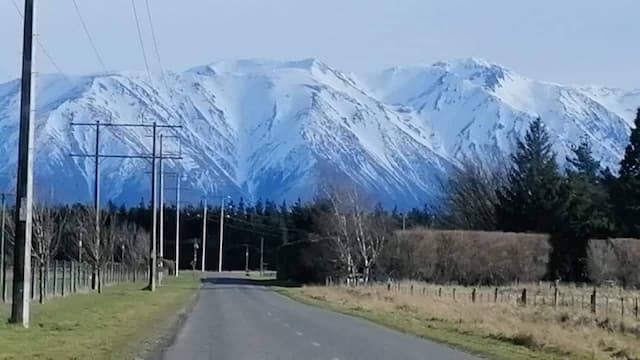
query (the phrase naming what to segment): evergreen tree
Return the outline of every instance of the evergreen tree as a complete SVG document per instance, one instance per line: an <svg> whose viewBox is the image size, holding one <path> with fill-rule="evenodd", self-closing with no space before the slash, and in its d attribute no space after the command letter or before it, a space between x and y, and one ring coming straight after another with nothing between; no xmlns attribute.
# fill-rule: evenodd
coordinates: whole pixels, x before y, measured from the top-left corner
<svg viewBox="0 0 640 360"><path fill-rule="evenodd" d="M554 243L551 264L556 270L556 275L574 280L582 281L587 280L585 266L586 262L588 241L593 238L608 237L613 230L610 214L609 197L600 175L600 163L593 158L591 144L584 139L579 146L573 149L573 156L566 159L569 166L567 172L567 193L568 197L566 221L562 221L564 225L560 242Z"/></svg>
<svg viewBox="0 0 640 360"><path fill-rule="evenodd" d="M618 225L622 231L622 235L636 237L640 236L640 109L638 109L637 115L634 123L635 127L631 130L630 142L625 151L625 155L621 163L618 180L614 184L613 195Z"/></svg>
<svg viewBox="0 0 640 360"><path fill-rule="evenodd" d="M498 203L496 207L496 212L498 224L501 229L509 231L525 232L529 231L547 233L553 233L558 230L566 209L566 202L563 187L563 179L558 170L555 154L552 150L549 136L540 118L531 123L523 141L518 141L516 152L512 156L513 163L507 178L507 184L498 191Z"/></svg>

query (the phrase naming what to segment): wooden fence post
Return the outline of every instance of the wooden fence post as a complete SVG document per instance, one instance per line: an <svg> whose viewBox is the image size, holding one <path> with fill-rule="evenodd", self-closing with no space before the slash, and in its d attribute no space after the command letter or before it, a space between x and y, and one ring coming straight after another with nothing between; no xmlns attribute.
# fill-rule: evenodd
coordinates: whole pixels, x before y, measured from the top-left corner
<svg viewBox="0 0 640 360"><path fill-rule="evenodd" d="M72 293L76 293L77 292L76 285L76 279L75 264L72 260L71 264L71 268L70 271L72 290L71 291Z"/></svg>
<svg viewBox="0 0 640 360"><path fill-rule="evenodd" d="M625 300L624 297L622 297L620 298L621 304L621 321L624 321L624 304Z"/></svg>
<svg viewBox="0 0 640 360"><path fill-rule="evenodd" d="M554 294L553 303L554 309L557 308L558 304L558 289L556 286L554 289Z"/></svg>
<svg viewBox="0 0 640 360"><path fill-rule="evenodd" d="M456 288L453 288L452 293L453 299L455 302L456 298Z"/></svg>
<svg viewBox="0 0 640 360"><path fill-rule="evenodd" d="M597 291L595 287L592 293L590 301L591 309L591 313L593 314L597 314Z"/></svg>
<svg viewBox="0 0 640 360"><path fill-rule="evenodd" d="M442 297L442 289L441 286L438 290L438 297Z"/></svg>
<svg viewBox="0 0 640 360"><path fill-rule="evenodd" d="M521 300L522 305L526 307L527 303L527 290L525 287L522 291Z"/></svg>
<svg viewBox="0 0 640 360"><path fill-rule="evenodd" d="M498 291L499 291L497 287L494 290L494 303L497 303L498 301Z"/></svg>
<svg viewBox="0 0 640 360"><path fill-rule="evenodd" d="M57 280L58 276L57 271L57 262L55 259L53 262L53 294L54 298L57 294L56 295L57 287Z"/></svg>
<svg viewBox="0 0 640 360"><path fill-rule="evenodd" d="M63 260L62 265L62 275L61 288L62 288L61 292L61 296L65 297L65 287L66 269L65 263Z"/></svg>
<svg viewBox="0 0 640 360"><path fill-rule="evenodd" d="M639 304L637 296L635 299L635 319L638 320L639 314Z"/></svg>
<svg viewBox="0 0 640 360"><path fill-rule="evenodd" d="M477 292L476 288L473 288L471 297L472 303L475 303L476 301Z"/></svg>
<svg viewBox="0 0 640 360"><path fill-rule="evenodd" d="M410 295L412 295L413 297L414 293L414 286L412 283L410 286Z"/></svg>

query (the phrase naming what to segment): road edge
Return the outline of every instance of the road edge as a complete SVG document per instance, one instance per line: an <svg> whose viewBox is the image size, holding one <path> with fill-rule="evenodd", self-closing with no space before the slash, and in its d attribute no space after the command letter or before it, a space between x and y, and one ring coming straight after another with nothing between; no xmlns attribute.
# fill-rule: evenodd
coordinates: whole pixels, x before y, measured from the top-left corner
<svg viewBox="0 0 640 360"><path fill-rule="evenodd" d="M202 284L200 286L185 304L174 315L169 317L160 329L137 345L143 349L135 353L133 359L140 360L161 360L167 348L173 345L179 333L184 326L189 316L198 302L201 294Z"/></svg>

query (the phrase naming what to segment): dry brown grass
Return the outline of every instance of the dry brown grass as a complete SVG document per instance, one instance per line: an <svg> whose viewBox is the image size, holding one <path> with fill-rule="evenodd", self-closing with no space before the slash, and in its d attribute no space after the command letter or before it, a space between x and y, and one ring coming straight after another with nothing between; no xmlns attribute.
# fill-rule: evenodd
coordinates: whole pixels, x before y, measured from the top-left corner
<svg viewBox="0 0 640 360"><path fill-rule="evenodd" d="M640 323L635 319L631 307L623 322L611 312L608 317L602 312L597 316L592 315L588 308L582 309L578 306L560 306L556 309L552 306L520 306L515 299L519 289L501 288L502 294L511 294L511 301L493 303L493 292L487 288L478 290L478 300L475 304L470 301L470 289L457 287L455 302L451 295L453 287L442 287L443 297L438 297L438 287L414 284L414 293L410 293L410 283L404 283L400 291L388 291L385 285L355 288L337 287L306 287L294 290L300 296L335 309L360 315L417 335L429 337L487 355L491 358L513 359L522 358L627 359L640 359ZM561 292L574 291L576 295L591 289L561 288ZM638 294L629 292L624 295L633 296ZM483 294L483 302L479 301L479 294ZM611 289L609 293L614 294L617 290ZM454 334L465 335L458 338ZM424 327L415 327L420 323Z"/></svg>

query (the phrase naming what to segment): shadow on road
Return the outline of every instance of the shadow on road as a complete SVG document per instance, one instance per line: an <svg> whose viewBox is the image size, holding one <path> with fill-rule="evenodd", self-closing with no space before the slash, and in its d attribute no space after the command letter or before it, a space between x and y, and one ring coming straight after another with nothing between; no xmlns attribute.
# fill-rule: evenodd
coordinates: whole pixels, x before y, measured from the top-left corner
<svg viewBox="0 0 640 360"><path fill-rule="evenodd" d="M296 283L284 280L272 279L259 279L251 278L229 277L209 277L201 279L202 284L206 284L225 285L248 286L271 287L280 287L291 288L300 287L300 285Z"/></svg>

